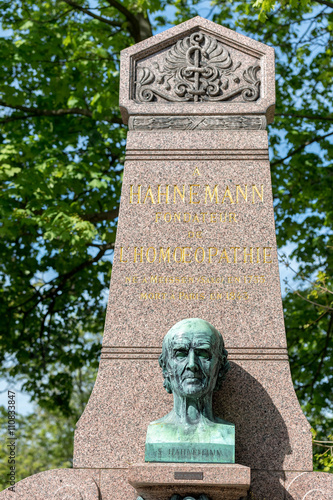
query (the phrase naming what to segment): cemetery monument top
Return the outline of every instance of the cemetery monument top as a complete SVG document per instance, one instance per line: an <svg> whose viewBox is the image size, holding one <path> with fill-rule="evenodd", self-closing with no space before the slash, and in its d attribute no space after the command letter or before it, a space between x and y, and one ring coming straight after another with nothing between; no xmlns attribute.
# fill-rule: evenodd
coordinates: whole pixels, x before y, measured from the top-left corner
<svg viewBox="0 0 333 500"><path fill-rule="evenodd" d="M172 128L181 129L250 128L261 129L273 121L275 98L274 65L274 49L228 29L217 25L198 16L172 29L172 37L168 30L122 51L120 90L120 107L124 121L129 124L130 129L155 129ZM192 118L197 114L216 118L197 121Z"/></svg>

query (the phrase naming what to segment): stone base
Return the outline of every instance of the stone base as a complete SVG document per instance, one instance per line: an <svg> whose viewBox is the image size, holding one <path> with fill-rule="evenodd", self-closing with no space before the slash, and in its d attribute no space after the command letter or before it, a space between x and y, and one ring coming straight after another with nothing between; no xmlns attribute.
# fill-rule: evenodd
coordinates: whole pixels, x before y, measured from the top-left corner
<svg viewBox="0 0 333 500"><path fill-rule="evenodd" d="M296 473L287 473L286 482L286 493L285 500L333 500L333 474L320 472L306 472L300 473L294 472Z"/></svg>
<svg viewBox="0 0 333 500"><path fill-rule="evenodd" d="M57 469L41 472L19 481L12 489L7 489L0 493L0 500L64 500L68 499L75 500L100 500L100 491L98 486L99 480L99 471L92 469L88 470L62 469Z"/></svg>
<svg viewBox="0 0 333 500"><path fill-rule="evenodd" d="M135 464L129 468L128 477L128 481L136 490L139 496L146 500L169 500L173 494L178 494L183 497L190 495L196 497L203 493L207 495L211 500L238 500L242 497L246 497L250 484L250 468L236 464L216 464L212 465L208 464L157 464Z"/></svg>

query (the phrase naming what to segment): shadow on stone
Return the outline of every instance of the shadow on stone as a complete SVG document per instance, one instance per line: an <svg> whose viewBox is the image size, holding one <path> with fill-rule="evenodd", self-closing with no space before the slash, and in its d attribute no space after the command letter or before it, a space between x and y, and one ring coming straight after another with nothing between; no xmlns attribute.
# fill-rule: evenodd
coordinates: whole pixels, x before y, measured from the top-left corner
<svg viewBox="0 0 333 500"><path fill-rule="evenodd" d="M245 370L235 363L231 363L231 369L221 391L216 393L213 408L216 415L234 423L236 428L236 463L251 467L251 491L254 499L262 500L293 499L288 494L283 486L285 477L283 467L285 456L292 453L286 424L267 392L259 382Z"/></svg>

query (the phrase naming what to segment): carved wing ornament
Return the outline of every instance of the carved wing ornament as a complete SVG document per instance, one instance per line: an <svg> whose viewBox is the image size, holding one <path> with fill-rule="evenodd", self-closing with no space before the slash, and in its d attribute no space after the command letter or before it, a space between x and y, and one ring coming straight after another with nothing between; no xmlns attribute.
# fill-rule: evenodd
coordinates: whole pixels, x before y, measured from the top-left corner
<svg viewBox="0 0 333 500"><path fill-rule="evenodd" d="M240 69L241 62L233 62L227 49L217 40L201 32L197 32L178 41L167 53L164 60L162 70L157 62L153 63L151 68L147 67L138 67L135 94L135 101L140 102L150 102L158 100L173 102L208 102L233 100L235 96L241 96L242 101L256 101L260 95L260 80L258 76L260 65L250 66L244 70Z"/></svg>

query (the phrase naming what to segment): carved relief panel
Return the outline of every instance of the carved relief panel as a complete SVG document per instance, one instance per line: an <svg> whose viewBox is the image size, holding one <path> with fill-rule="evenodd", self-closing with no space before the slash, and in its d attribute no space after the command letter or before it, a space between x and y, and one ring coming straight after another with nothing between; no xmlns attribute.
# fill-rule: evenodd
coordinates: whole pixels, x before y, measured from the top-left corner
<svg viewBox="0 0 333 500"><path fill-rule="evenodd" d="M257 101L260 96L260 61L257 57L241 52L236 49L201 31L197 31L181 39L161 52L141 60L137 61L135 71L134 100L138 103L161 102L186 102L190 103L231 101L236 102L250 102Z"/></svg>

